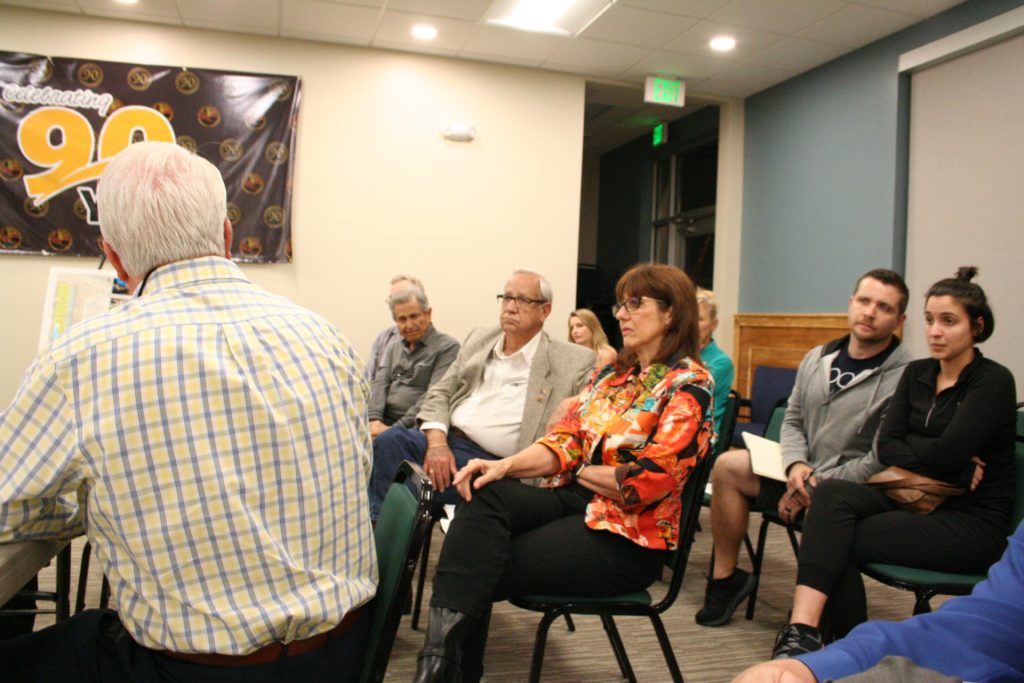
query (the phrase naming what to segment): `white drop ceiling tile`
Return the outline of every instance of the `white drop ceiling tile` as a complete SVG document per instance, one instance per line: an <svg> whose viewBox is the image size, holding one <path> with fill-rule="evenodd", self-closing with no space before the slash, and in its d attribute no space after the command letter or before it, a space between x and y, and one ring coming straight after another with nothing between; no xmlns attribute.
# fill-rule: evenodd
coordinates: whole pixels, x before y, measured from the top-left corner
<svg viewBox="0 0 1024 683"><path fill-rule="evenodd" d="M857 0L857 4L864 5L910 15L920 18L930 17L964 2L964 0Z"/></svg>
<svg viewBox="0 0 1024 683"><path fill-rule="evenodd" d="M708 79L695 83L689 90L695 93L706 92L718 95L737 97L747 97L783 81L789 77L788 73L780 70L763 68L750 65L740 65L729 69Z"/></svg>
<svg viewBox="0 0 1024 683"><path fill-rule="evenodd" d="M781 33L793 33L846 7L845 3L840 0L734 0L711 16L714 21Z"/></svg>
<svg viewBox="0 0 1024 683"><path fill-rule="evenodd" d="M791 37L787 38L744 60L744 63L789 71L796 75L831 60L846 52L845 48L837 45L804 39Z"/></svg>
<svg viewBox="0 0 1024 683"><path fill-rule="evenodd" d="M900 30L917 22L917 17L854 4L799 32L800 37L857 48Z"/></svg>
<svg viewBox="0 0 1024 683"><path fill-rule="evenodd" d="M617 73L623 70L622 64L632 65L650 54L653 50L622 44L588 39L580 37L561 45L543 64L555 68L573 67L580 68L592 67L600 74Z"/></svg>
<svg viewBox="0 0 1024 683"><path fill-rule="evenodd" d="M140 0L136 5L125 5L107 0L78 0L79 5L85 14L95 16L104 16L143 21L148 21L152 18L158 18L179 20L180 18L176 3L172 0Z"/></svg>
<svg viewBox="0 0 1024 683"><path fill-rule="evenodd" d="M464 46L474 31L475 23L464 20L436 17L420 14L407 13L387 10L382 17L373 41L374 46L386 44L401 45L403 49L421 49L432 54L438 54L440 50L447 54L451 51L456 51ZM418 40L411 35L412 28L418 24L429 24L437 28L438 34L434 40L428 41Z"/></svg>
<svg viewBox="0 0 1024 683"><path fill-rule="evenodd" d="M81 13L79 5L73 0L0 0L0 5L6 5L20 7L70 12L77 14Z"/></svg>
<svg viewBox="0 0 1024 683"><path fill-rule="evenodd" d="M388 0L322 0L331 4L350 5L365 7L370 7L378 9L378 10L382 8Z"/></svg>
<svg viewBox="0 0 1024 683"><path fill-rule="evenodd" d="M678 52L699 54L710 53L721 55L736 62L781 41L785 36L781 34L753 29L714 21L705 20L692 27L663 47L667 50ZM716 36L730 36L736 40L736 47L729 52L717 53L711 50L709 43Z"/></svg>
<svg viewBox="0 0 1024 683"><path fill-rule="evenodd" d="M569 41L568 37L528 32L495 26L481 25L465 44L463 54L472 52L475 56L496 57L515 59L517 64L523 61L536 63L547 58L560 46Z"/></svg>
<svg viewBox="0 0 1024 683"><path fill-rule="evenodd" d="M643 59L621 74L623 78L630 80L641 80L648 75L672 76L686 80L704 79L728 67L731 63L714 54L689 54L664 51L660 51Z"/></svg>
<svg viewBox="0 0 1024 683"><path fill-rule="evenodd" d="M375 40L372 45L374 48L394 50L398 51L442 56L454 57L457 53L456 49L431 46L427 47L419 45L414 46L406 43Z"/></svg>
<svg viewBox="0 0 1024 683"><path fill-rule="evenodd" d="M467 59L480 61L490 63L497 63L525 67L538 68L538 60L534 59L527 59L510 56L471 52L473 51L462 50L458 53L458 57L462 59Z"/></svg>
<svg viewBox="0 0 1024 683"><path fill-rule="evenodd" d="M476 21L482 18L492 3L492 0L388 0L387 9L391 10Z"/></svg>
<svg viewBox="0 0 1024 683"><path fill-rule="evenodd" d="M216 30L228 32L277 37L280 33L278 27L265 25L261 26L249 25L244 25L237 22L225 22L212 20L198 19L184 20L184 25L189 27Z"/></svg>
<svg viewBox="0 0 1024 683"><path fill-rule="evenodd" d="M731 0L619 0L619 4L626 6L681 15L698 18L705 18L726 5Z"/></svg>
<svg viewBox="0 0 1024 683"><path fill-rule="evenodd" d="M367 45L374 35L380 16L379 9L312 0L283 0L282 9L281 32L284 36L297 38L312 37L316 40L326 40Z"/></svg>
<svg viewBox="0 0 1024 683"><path fill-rule="evenodd" d="M182 19L186 25L219 28L226 30L243 31L247 32L251 29L259 29L261 33L270 30L275 34L278 29L280 3L276 0L177 0Z"/></svg>
<svg viewBox="0 0 1024 683"><path fill-rule="evenodd" d="M654 48L663 45L697 23L698 19L684 16L633 8L616 4L607 11L584 31L582 35L588 38L624 43Z"/></svg>
<svg viewBox="0 0 1024 683"><path fill-rule="evenodd" d="M127 12L119 11L114 8L108 8L106 9L85 9L84 13L89 16L136 21L146 23L153 23L182 26L183 24L179 16L176 14L172 16L160 14L155 14L151 15L137 12ZM235 31L240 30L236 28L230 30Z"/></svg>

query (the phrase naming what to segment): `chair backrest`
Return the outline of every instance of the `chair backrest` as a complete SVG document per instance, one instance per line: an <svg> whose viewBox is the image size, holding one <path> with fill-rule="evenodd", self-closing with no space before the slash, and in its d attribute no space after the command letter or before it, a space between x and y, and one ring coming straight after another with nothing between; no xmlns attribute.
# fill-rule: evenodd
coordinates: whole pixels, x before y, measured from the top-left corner
<svg viewBox="0 0 1024 683"><path fill-rule="evenodd" d="M1019 524L1024 520L1024 402L1017 404L1017 436L1015 446L1015 463L1016 491L1015 502L1010 525L1010 535L1014 532Z"/></svg>
<svg viewBox="0 0 1024 683"><path fill-rule="evenodd" d="M733 389L729 391L725 409L721 422L720 429L714 451L714 457L716 457L729 448L732 441L739 412L741 399L737 391Z"/></svg>
<svg viewBox="0 0 1024 683"><path fill-rule="evenodd" d="M411 579L429 526L430 514L434 492L429 479L418 465L410 462L403 462L384 500L374 533L379 573L377 594L371 604L371 624L360 679L364 683L378 683L383 680L403 609L411 591Z"/></svg>
<svg viewBox="0 0 1024 683"><path fill-rule="evenodd" d="M764 438L779 442L781 441L781 429L785 414L788 401L788 397L783 397L775 403L768 418L764 434Z"/></svg>
<svg viewBox="0 0 1024 683"><path fill-rule="evenodd" d="M658 603L652 606L659 613L669 608L677 597L684 577L689 555L699 523L699 518L704 496L704 492L711 469L712 457L705 457L690 473L681 496L680 530L677 549L671 552L666 562L672 573L668 591Z"/></svg>
<svg viewBox="0 0 1024 683"><path fill-rule="evenodd" d="M751 422L763 424L767 422L773 408L780 399L787 398L792 392L795 382L797 369L766 366L759 366L755 368L751 388Z"/></svg>

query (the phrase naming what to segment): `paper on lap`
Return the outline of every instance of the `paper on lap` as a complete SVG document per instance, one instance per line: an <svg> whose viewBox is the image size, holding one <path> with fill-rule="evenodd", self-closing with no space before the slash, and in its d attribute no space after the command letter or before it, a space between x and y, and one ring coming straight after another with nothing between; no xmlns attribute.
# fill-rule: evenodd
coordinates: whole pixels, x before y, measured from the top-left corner
<svg viewBox="0 0 1024 683"><path fill-rule="evenodd" d="M745 444L750 454L752 471L759 476L786 482L787 478L783 467L780 443L750 433L744 432L742 436Z"/></svg>

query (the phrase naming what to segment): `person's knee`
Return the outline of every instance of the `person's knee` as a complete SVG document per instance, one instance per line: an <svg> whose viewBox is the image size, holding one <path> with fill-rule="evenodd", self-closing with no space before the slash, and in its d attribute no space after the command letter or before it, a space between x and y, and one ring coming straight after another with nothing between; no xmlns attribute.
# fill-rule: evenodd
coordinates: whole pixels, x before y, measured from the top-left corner
<svg viewBox="0 0 1024 683"><path fill-rule="evenodd" d="M735 448L720 455L715 462L711 476L714 490L732 489L742 490L748 487L754 476L751 469L749 453L745 450Z"/></svg>

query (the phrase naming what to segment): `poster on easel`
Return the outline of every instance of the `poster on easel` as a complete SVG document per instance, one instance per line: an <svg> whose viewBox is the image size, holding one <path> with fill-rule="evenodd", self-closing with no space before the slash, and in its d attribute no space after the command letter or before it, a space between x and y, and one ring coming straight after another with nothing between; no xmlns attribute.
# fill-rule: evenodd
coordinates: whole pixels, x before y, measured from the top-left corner
<svg viewBox="0 0 1024 683"><path fill-rule="evenodd" d="M129 297L124 285L111 270L103 270L62 267L51 267L44 302L39 344L40 352L78 322L104 312Z"/></svg>

